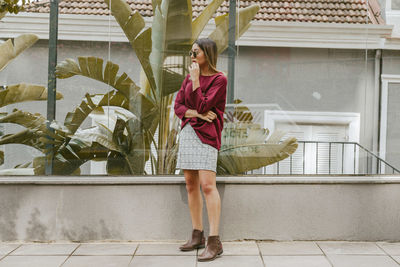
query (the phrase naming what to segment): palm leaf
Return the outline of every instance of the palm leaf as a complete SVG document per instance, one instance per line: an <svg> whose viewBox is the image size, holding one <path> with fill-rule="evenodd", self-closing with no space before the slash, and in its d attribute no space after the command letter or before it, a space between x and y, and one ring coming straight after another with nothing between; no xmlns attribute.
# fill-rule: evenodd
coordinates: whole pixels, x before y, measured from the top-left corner
<svg viewBox="0 0 400 267"><path fill-rule="evenodd" d="M252 144L263 144L266 140L270 130L262 128L259 124L250 123L248 122L224 122L224 128L221 134L221 150L241 145Z"/></svg>
<svg viewBox="0 0 400 267"><path fill-rule="evenodd" d="M24 112L20 110L16 109L14 109L12 113L0 118L0 123L12 123L20 125L26 128L30 128L31 130L38 129L42 131L46 131L46 118L44 118L41 114L37 113L33 114L28 112Z"/></svg>
<svg viewBox="0 0 400 267"><path fill-rule="evenodd" d="M153 17L152 34L151 39L152 37L152 47L151 52L149 58L156 85L156 100L159 104L161 97L162 79L162 75L163 63L165 55L166 47L166 20L165 16L161 13L160 6L157 6ZM168 1L163 1L162 6L168 5ZM163 8L166 9L166 7Z"/></svg>
<svg viewBox="0 0 400 267"><path fill-rule="evenodd" d="M35 130L27 129L25 129L21 131L14 134L11 134L3 135L0 140L0 145L11 144L20 144L30 146L39 150L42 152L46 151L45 150L45 145L39 139L43 136Z"/></svg>
<svg viewBox="0 0 400 267"><path fill-rule="evenodd" d="M21 53L25 50L31 46L39 39L37 35L33 34L24 34L19 36L14 39L14 42L10 39L0 45L0 71L1 71L15 58ZM0 14L0 20L1 18L1 14Z"/></svg>
<svg viewBox="0 0 400 267"><path fill-rule="evenodd" d="M292 137L288 138L281 143L273 142L280 139L284 134L281 132L274 132L270 138L271 140L264 144L251 144L239 145L224 149L219 150L217 169L217 174L243 174L248 171L260 168L280 161L288 157L295 152L298 146L296 138Z"/></svg>
<svg viewBox="0 0 400 267"><path fill-rule="evenodd" d="M204 28L212 17L216 11L221 5L224 0L214 0L213 2L209 3L205 9L202 12L192 23L192 34L191 43L193 43L200 35Z"/></svg>
<svg viewBox="0 0 400 267"><path fill-rule="evenodd" d="M0 151L0 165L3 165L4 163L4 151Z"/></svg>
<svg viewBox="0 0 400 267"><path fill-rule="evenodd" d="M217 45L218 49L218 54L222 53L228 46L229 36L228 37L229 25L229 14L225 14L215 18L216 28L209 36L209 38L215 41ZM236 34L236 40L250 27L250 23L253 18L260 8L258 5L251 5L238 11L236 17L237 22L236 25Z"/></svg>
<svg viewBox="0 0 400 267"><path fill-rule="evenodd" d="M74 134L81 125L86 118L96 109L102 106L118 106L124 108L128 108L128 102L124 96L118 92L112 91L108 93L103 95L91 95L87 93L79 106L72 112L67 113L66 117L64 121L64 125L68 128L70 134Z"/></svg>
<svg viewBox="0 0 400 267"><path fill-rule="evenodd" d="M47 100L47 90L44 86L28 84L22 82L21 84L6 86L6 89L0 91L0 107L21 102L30 101L36 101ZM56 99L59 100L63 98L61 93L57 92Z"/></svg>
<svg viewBox="0 0 400 267"><path fill-rule="evenodd" d="M118 23L121 27L129 41L145 72L148 79L153 90L156 88L154 79L151 67L149 61L149 56L151 49L151 28L144 30L145 24L143 17L136 11L134 13L127 3L123 0L104 0L113 15ZM154 2L153 5L154 8Z"/></svg>
<svg viewBox="0 0 400 267"><path fill-rule="evenodd" d="M161 5L161 12L165 19L165 38L166 54L176 54L176 52L181 50L182 47L188 47L190 49L193 42L191 41L192 33L192 9L191 0L176 0L172 1L164 1ZM153 41L154 44L154 38Z"/></svg>
<svg viewBox="0 0 400 267"><path fill-rule="evenodd" d="M106 64L106 65L103 71L103 59L94 57L78 57L79 65L75 61L71 59L67 59L57 65L56 70L56 74L58 78L62 79L71 77L75 75L80 75L94 79L105 83L111 86L120 92L128 99L132 98L136 95L140 88L130 79L126 73L124 73L117 77L117 73L119 69L119 66L109 61Z"/></svg>

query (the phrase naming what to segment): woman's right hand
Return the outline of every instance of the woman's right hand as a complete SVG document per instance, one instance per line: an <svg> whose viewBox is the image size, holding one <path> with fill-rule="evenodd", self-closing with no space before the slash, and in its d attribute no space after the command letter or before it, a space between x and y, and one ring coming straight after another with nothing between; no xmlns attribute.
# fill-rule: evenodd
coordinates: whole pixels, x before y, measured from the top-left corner
<svg viewBox="0 0 400 267"><path fill-rule="evenodd" d="M199 118L207 121L210 122L216 118L216 114L210 110L202 114L198 114L198 116Z"/></svg>

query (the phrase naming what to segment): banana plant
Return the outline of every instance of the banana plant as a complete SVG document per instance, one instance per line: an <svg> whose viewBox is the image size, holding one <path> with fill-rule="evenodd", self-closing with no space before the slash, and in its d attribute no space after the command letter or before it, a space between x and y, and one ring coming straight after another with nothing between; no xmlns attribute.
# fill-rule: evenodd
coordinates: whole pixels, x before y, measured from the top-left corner
<svg viewBox="0 0 400 267"><path fill-rule="evenodd" d="M151 26L146 29L144 19L137 11L133 12L125 0L104 0L126 36L141 65L140 87L124 74L115 78L119 68L118 65L111 62L104 63L102 59L91 57L78 57L78 61L67 59L57 65L57 77L62 79L80 75L106 83L125 98L127 109L135 115L134 123L125 123L126 130L134 135L129 147L125 147L125 154L129 156L130 161L114 159L124 157L120 152L114 151L113 156L107 159L107 170L115 174L144 174L145 163L150 159L154 170L153 174L170 174L175 172L175 166L177 146L177 130L178 122L176 118L170 123L171 107L174 93L178 91L187 73L186 62L186 55L207 24L224 0L213 0L196 19L192 19L192 6L190 0L153 0L153 21ZM228 18L226 14L215 18L216 29L208 36L217 43L218 52L222 53L228 46ZM260 8L257 4L237 11L237 39L251 26L250 22ZM167 63L167 58L176 57L181 59L179 66L169 67ZM157 156L152 155L149 148L152 143L156 147ZM154 139L158 129L158 140Z"/></svg>
<svg viewBox="0 0 400 267"><path fill-rule="evenodd" d="M25 127L25 129L19 132L12 134L0 134L0 144L8 144L12 143L28 145L37 149L42 149L39 139L42 135L47 134L51 135L52 133L47 130L45 126L45 118L38 114L25 113L17 110L15 110L10 114L2 113L0 117L0 123L9 123L18 124ZM3 86L3 90L0 91L0 107L28 101L43 101L47 100L47 88L40 85L24 83ZM6 68L9 63L23 52L34 44L38 40L38 36L31 34L24 34L12 39L10 39L5 42L0 44L0 72ZM3 164L4 160L4 152L0 150L0 163ZM63 97L61 93L57 93L56 98L58 101Z"/></svg>

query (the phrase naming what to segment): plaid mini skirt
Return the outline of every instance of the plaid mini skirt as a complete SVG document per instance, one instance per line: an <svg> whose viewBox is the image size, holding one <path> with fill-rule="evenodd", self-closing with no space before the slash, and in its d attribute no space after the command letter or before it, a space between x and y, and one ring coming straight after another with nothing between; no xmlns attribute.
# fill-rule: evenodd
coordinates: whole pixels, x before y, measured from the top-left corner
<svg viewBox="0 0 400 267"><path fill-rule="evenodd" d="M176 169L209 170L216 172L217 160L218 154L218 150L214 147L210 145L203 143L197 135L195 131L188 122L181 130L179 136L179 144Z"/></svg>

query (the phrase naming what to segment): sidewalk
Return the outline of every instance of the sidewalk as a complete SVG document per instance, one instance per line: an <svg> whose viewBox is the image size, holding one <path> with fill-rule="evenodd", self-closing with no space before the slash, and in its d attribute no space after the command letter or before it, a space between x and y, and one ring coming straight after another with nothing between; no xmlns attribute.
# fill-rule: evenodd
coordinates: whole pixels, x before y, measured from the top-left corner
<svg viewBox="0 0 400 267"><path fill-rule="evenodd" d="M187 252L181 252L178 248L184 241L176 242L132 242L74 243L0 243L0 267L56 267L60 266L67 267L127 267L170 267L197 267L208 266L231 267L332 267L391 267L400 266L400 243L376 242L342 242L338 241L304 242L273 242L259 241L223 242L224 253L212 262L197 262L197 256L202 250Z"/></svg>

